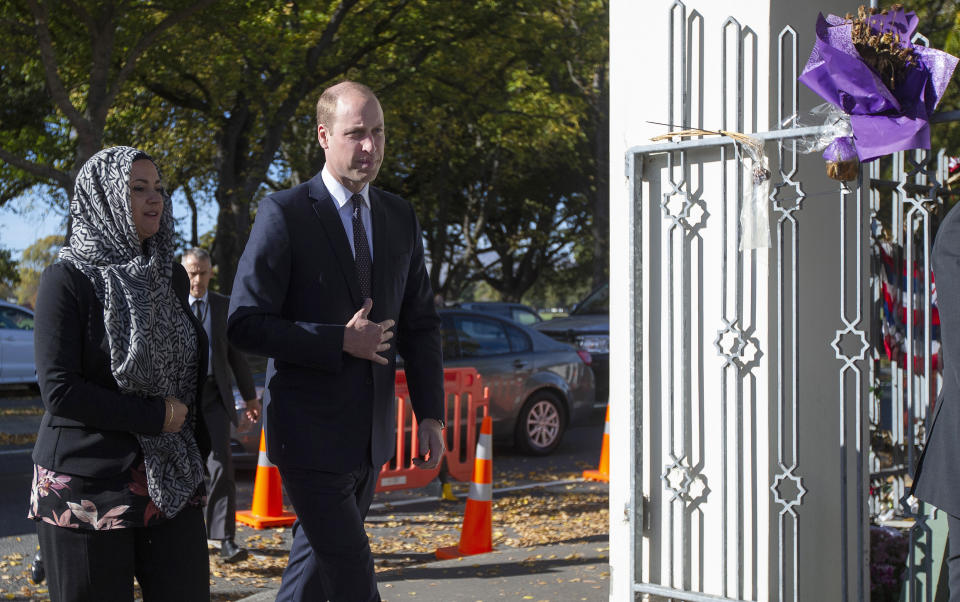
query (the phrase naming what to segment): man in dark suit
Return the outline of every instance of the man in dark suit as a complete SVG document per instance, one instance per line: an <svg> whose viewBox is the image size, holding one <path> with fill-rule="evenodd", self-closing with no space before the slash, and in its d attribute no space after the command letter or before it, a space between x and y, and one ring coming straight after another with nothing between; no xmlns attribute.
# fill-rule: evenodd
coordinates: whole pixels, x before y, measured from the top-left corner
<svg viewBox="0 0 960 602"><path fill-rule="evenodd" d="M209 254L202 248L192 248L183 254L182 263L190 279L190 305L198 319L203 324L210 345L207 377L200 394L201 406L211 441L211 451L207 460L209 484L205 516L208 539L221 541L220 555L224 562L237 562L247 558L247 551L235 544L236 489L230 442L230 424L239 425L230 378L232 372L245 403L247 419L254 421L259 417L260 407L250 367L242 353L227 341L227 317L230 298L207 289L212 276L212 262Z"/></svg>
<svg viewBox="0 0 960 602"><path fill-rule="evenodd" d="M932 255L940 322L941 344L944 370L941 390L936 402L933 419L928 429L925 447L916 469L911 493L919 499L929 503L946 513L949 533L949 549L947 555L950 601L960 601L960 469L958 463L960 456L960 209L955 206L946 215L937 230Z"/></svg>
<svg viewBox="0 0 960 602"><path fill-rule="evenodd" d="M345 81L324 91L317 104L318 138L326 159L323 170L308 182L264 198L239 264L232 292L228 335L236 346L274 359L264 399L268 458L277 466L298 517L291 551L277 600L326 600L358 602L378 599L372 556L363 523L372 498L380 468L394 454L396 410L394 387L396 354L402 355L414 411L419 421L419 466L435 468L443 453L443 378L439 320L425 266L421 230L411 204L396 196L370 186L381 165L385 140L383 111L373 91L359 83ZM390 345L396 325L396 348Z"/></svg>

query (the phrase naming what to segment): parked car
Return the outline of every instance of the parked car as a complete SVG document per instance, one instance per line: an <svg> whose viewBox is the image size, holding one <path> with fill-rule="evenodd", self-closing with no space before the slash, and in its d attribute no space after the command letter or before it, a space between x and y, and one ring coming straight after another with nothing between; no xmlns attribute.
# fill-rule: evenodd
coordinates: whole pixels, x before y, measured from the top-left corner
<svg viewBox="0 0 960 602"><path fill-rule="evenodd" d="M543 321L539 313L529 306L520 303L504 302L462 302L455 306L463 309L493 314L513 321L525 325L530 325Z"/></svg>
<svg viewBox="0 0 960 602"><path fill-rule="evenodd" d="M556 318L535 324L533 328L559 341L571 344L576 348L590 353L596 386L596 408L606 407L609 395L609 285L604 284L593 291L577 304L567 317Z"/></svg>
<svg viewBox="0 0 960 602"><path fill-rule="evenodd" d="M37 384L37 378L34 360L34 315L32 311L24 307L0 300L0 383L7 384Z"/></svg>
<svg viewBox="0 0 960 602"><path fill-rule="evenodd" d="M511 441L518 450L534 455L546 455L555 450L569 424L578 422L590 414L595 396L593 374L589 366L590 354L554 340L533 329L494 315L457 309L441 310L444 360L444 367L475 367L489 391L494 440Z"/></svg>

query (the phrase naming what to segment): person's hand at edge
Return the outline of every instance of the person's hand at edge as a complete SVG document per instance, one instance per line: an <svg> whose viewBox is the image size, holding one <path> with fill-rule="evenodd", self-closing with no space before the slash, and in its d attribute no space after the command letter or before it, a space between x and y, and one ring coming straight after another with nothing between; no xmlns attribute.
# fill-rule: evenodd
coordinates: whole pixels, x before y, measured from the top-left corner
<svg viewBox="0 0 960 602"><path fill-rule="evenodd" d="M188 409L186 405L179 401L176 397L169 396L164 399L165 409L165 417L162 432L171 433L180 431L185 421L187 415Z"/></svg>
<svg viewBox="0 0 960 602"><path fill-rule="evenodd" d="M363 359L367 359L383 365L387 364L389 360L378 354L390 349L388 341L395 335L390 329L396 323L391 318L378 324L367 319L372 306L372 299L366 298L363 305L345 326L343 344L343 350L351 355Z"/></svg>
<svg viewBox="0 0 960 602"><path fill-rule="evenodd" d="M423 469L432 469L437 466L443 456L445 447L443 435L443 428L439 421L427 418L420 422L418 430L419 448L419 452L420 456L412 459L412 463L416 466Z"/></svg>
<svg viewBox="0 0 960 602"><path fill-rule="evenodd" d="M261 401L257 398L245 400L246 407L245 412L246 417L252 422L256 422L259 418L261 413Z"/></svg>

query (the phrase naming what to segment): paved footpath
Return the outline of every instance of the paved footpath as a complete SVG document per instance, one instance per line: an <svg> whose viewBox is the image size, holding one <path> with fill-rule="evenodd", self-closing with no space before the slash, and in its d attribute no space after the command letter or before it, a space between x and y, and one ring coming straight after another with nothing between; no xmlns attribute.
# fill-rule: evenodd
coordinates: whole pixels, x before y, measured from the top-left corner
<svg viewBox="0 0 960 602"><path fill-rule="evenodd" d="M608 600L608 551L606 537L597 540L523 548L510 548L498 549L491 553L458 559L429 562L410 567L378 573L379 590L383 600L455 601L528 600L559 602ZM248 602L265 602L274 600L276 591L269 589L243 599Z"/></svg>

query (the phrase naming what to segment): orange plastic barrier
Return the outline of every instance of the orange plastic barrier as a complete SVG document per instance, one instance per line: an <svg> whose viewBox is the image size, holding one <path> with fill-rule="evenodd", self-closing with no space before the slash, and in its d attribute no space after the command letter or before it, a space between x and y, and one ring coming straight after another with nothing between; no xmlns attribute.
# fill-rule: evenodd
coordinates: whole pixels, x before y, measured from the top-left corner
<svg viewBox="0 0 960 602"><path fill-rule="evenodd" d="M445 368L444 375L446 451L441 465L429 471L414 466L412 460L418 453L417 422L410 405L406 377L404 371L397 371L395 383L397 402L397 419L396 450L394 458L383 466L377 484L376 491L384 491L423 487L436 478L445 463L448 475L459 481L466 481L470 478L474 460L474 449L477 442L478 422L488 414L489 400L488 392L482 385L480 377L475 368Z"/></svg>
<svg viewBox="0 0 960 602"><path fill-rule="evenodd" d="M459 545L436 549L435 554L438 559L449 559L469 555L486 553L493 550L492 543L492 421L489 415L484 417L480 438L477 445L474 471L465 509Z"/></svg>
<svg viewBox="0 0 960 602"><path fill-rule="evenodd" d="M583 478L596 481L609 482L609 442L610 434L609 411L609 403L607 406L605 424L602 442L601 454L598 469L596 470L583 470Z"/></svg>
<svg viewBox="0 0 960 602"><path fill-rule="evenodd" d="M261 428L261 437L259 447L258 463L255 478L255 485L251 510L247 511L236 511L236 521L258 529L293 525L297 515L291 512L284 511L282 507L282 486L281 477L276 466L269 461L266 453L265 434Z"/></svg>

